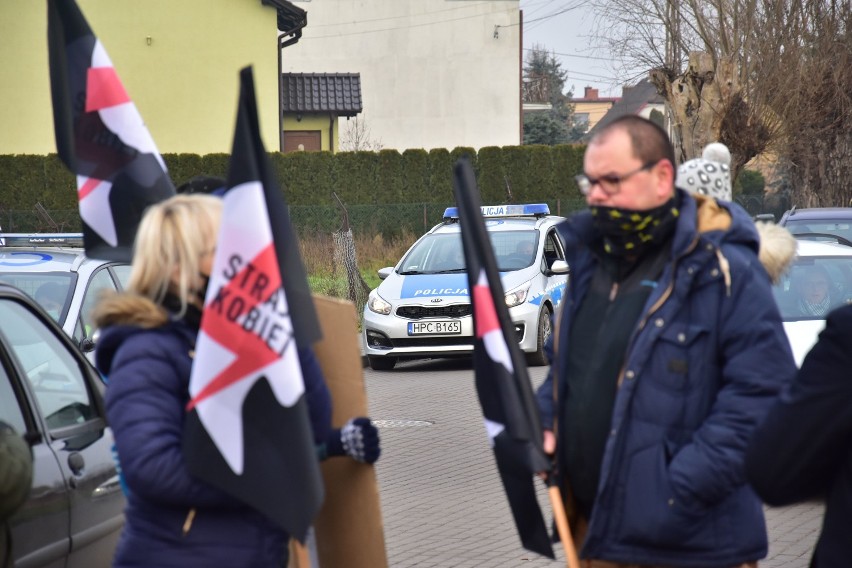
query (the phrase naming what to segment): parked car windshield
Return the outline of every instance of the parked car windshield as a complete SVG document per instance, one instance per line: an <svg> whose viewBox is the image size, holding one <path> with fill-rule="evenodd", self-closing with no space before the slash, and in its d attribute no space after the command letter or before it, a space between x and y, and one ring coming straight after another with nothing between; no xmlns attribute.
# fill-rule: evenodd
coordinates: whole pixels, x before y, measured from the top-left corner
<svg viewBox="0 0 852 568"><path fill-rule="evenodd" d="M788 271L774 287L773 292L784 321L796 321L814 319L825 319L827 312L844 304L852 302L852 250L849 257L799 257Z"/></svg>
<svg viewBox="0 0 852 568"><path fill-rule="evenodd" d="M460 272L465 271L465 264L460 233L451 234L431 234L420 240L405 257L400 267L400 274L406 275L417 274L430 274ZM538 232L534 230L514 230L510 231L489 231L489 236L497 259L499 271L512 271L522 269L532 265L535 260L538 242Z"/></svg>
<svg viewBox="0 0 852 568"><path fill-rule="evenodd" d="M0 281L15 286L29 295L57 322L62 322L61 318L67 313L75 283L76 275L69 272L0 272Z"/></svg>
<svg viewBox="0 0 852 568"><path fill-rule="evenodd" d="M811 234L818 235L835 235L848 241L852 241L852 222L847 221L829 220L819 220L797 219L793 217L786 220L784 227L795 235ZM815 236L813 240L821 240L830 241L833 239L827 238L820 238Z"/></svg>

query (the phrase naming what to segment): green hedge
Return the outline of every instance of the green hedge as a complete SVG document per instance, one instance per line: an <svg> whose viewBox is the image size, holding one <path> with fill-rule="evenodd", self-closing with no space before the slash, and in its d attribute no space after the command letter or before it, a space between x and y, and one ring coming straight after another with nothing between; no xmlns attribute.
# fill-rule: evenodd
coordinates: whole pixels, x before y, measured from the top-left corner
<svg viewBox="0 0 852 568"><path fill-rule="evenodd" d="M453 204L452 169L457 159L464 157L472 161L484 204L548 202L555 214L557 206L563 215L583 205L583 199L571 178L582 170L583 145L528 146L485 147L476 152L473 148L463 147L448 149L365 152L270 153L271 161L294 214L294 222L301 228L322 230L340 227L341 217L333 193L349 208L352 226L379 232L396 232L406 226L419 233L423 225L438 221L444 208ZM37 202L64 218L77 207L75 181L56 155L0 155L0 211L5 222L12 211L31 212ZM225 154L164 154L164 159L173 180L177 186L200 173L226 177L229 156ZM67 225L77 225L79 219L67 219ZM387 214L394 206L400 209ZM296 217L306 220L303 225Z"/></svg>

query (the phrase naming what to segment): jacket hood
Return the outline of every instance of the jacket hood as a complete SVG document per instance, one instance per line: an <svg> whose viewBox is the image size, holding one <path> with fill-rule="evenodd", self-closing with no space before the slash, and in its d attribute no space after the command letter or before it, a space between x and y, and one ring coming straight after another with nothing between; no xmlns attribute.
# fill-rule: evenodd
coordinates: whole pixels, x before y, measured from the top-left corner
<svg viewBox="0 0 852 568"><path fill-rule="evenodd" d="M96 327L101 328L118 325L129 325L148 329L161 326L168 322L169 316L165 309L146 297L131 293L116 293L105 296L96 307L93 317Z"/></svg>
<svg viewBox="0 0 852 568"><path fill-rule="evenodd" d="M169 321L169 315L167 311L146 297L130 293L114 293L104 297L98 304L94 311L93 318L96 326L101 332L96 344L95 361L97 369L106 376L109 374L114 354L125 339L140 332L165 326Z"/></svg>
<svg viewBox="0 0 852 568"><path fill-rule="evenodd" d="M769 274L773 283L777 283L790 266L797 250L796 239L787 229L773 223L763 222L754 223L760 236L760 246L759 257L761 262Z"/></svg>

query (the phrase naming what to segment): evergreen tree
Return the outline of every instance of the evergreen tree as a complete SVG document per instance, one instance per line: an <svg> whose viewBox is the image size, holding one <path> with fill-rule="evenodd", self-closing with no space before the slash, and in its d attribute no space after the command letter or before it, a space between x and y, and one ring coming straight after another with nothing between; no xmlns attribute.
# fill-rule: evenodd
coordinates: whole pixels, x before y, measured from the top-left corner
<svg viewBox="0 0 852 568"><path fill-rule="evenodd" d="M533 99L527 102L546 102L551 104L550 110L524 114L524 144L543 144L552 145L579 140L583 133L581 128L574 124L574 107L570 101L572 92L563 93L568 72L563 70L561 64L554 54L547 52L541 45L534 45L526 60L524 68L525 77L531 86L530 92Z"/></svg>

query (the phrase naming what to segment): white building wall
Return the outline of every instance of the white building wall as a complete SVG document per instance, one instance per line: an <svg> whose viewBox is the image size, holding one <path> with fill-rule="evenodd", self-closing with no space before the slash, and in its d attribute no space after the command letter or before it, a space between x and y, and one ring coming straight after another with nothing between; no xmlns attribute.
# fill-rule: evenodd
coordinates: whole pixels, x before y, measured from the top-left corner
<svg viewBox="0 0 852 568"><path fill-rule="evenodd" d="M295 0L295 4L308 12L308 23L299 42L283 50L283 72L360 72L364 111L359 117L369 127L371 141L380 143L385 148L440 148L497 146L518 144L520 139L520 58L519 0ZM348 124L343 118L340 123L342 143Z"/></svg>

